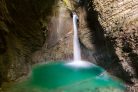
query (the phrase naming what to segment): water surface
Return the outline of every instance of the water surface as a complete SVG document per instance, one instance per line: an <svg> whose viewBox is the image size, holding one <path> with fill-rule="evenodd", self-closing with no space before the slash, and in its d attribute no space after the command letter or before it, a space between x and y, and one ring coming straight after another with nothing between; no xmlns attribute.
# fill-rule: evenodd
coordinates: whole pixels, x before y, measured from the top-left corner
<svg viewBox="0 0 138 92"><path fill-rule="evenodd" d="M93 65L89 67L75 67L69 66L65 63L64 62L61 62L57 63L50 63L41 65L37 65L34 67L30 76L28 79L20 83L15 84L13 87L9 88L10 91L6 91L9 92L123 92L125 88L122 82L119 81L114 79L109 75L105 72L105 70L98 66L94 65Z"/></svg>

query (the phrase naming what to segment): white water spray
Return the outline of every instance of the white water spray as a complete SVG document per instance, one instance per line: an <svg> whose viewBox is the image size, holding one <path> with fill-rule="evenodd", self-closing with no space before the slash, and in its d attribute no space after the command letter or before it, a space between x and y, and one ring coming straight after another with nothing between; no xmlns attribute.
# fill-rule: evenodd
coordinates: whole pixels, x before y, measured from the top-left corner
<svg viewBox="0 0 138 92"><path fill-rule="evenodd" d="M73 44L74 45L73 50L74 54L73 52L74 56L74 61L80 61L81 59L81 54L79 41L78 34L77 24L78 16L75 14L73 14L73 25L74 31Z"/></svg>
<svg viewBox="0 0 138 92"><path fill-rule="evenodd" d="M82 61L81 58L81 52L79 40L78 34L77 23L78 17L74 12L73 15L73 26L74 30L73 43L73 50L74 54L73 52L74 59L73 62L67 64L69 65L77 67L88 67L92 65L93 65L93 64L86 61Z"/></svg>

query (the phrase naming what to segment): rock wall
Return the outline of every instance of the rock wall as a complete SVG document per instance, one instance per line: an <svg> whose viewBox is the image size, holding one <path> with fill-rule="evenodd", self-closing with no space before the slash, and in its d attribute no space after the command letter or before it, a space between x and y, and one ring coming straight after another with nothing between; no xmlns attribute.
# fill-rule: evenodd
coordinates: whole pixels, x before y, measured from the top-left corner
<svg viewBox="0 0 138 92"><path fill-rule="evenodd" d="M95 10L98 11L98 16L100 24L101 24L104 29L104 35L107 39L111 41L110 43L112 44L119 59L119 61L122 66L124 70L128 72L131 77L132 75L132 80L134 83L134 85L130 88L129 92L135 92L138 88L137 83L138 83L137 79L138 65L138 28L138 1L136 0L116 0L118 1L110 0L93 0L93 3L95 7Z"/></svg>
<svg viewBox="0 0 138 92"><path fill-rule="evenodd" d="M52 8L55 4L55 1L53 0L46 0L48 1L42 0L37 1L35 0L10 0L0 0L0 83L4 81L14 81L19 78L23 76L28 74L30 66L31 66L32 62L31 58L31 54L40 49L44 43L45 38L43 30L45 25L46 25L46 22L43 21L46 17L52 13Z"/></svg>

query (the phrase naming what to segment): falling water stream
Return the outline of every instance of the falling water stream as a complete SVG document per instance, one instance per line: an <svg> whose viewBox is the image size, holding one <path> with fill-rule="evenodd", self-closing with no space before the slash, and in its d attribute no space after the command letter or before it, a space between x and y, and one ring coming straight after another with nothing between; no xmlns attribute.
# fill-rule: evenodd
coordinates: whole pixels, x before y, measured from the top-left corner
<svg viewBox="0 0 138 92"><path fill-rule="evenodd" d="M92 63L85 61L81 60L81 52L79 40L78 33L78 23L77 23L79 18L78 17L76 13L74 11L73 14L73 29L74 33L73 38L73 54L74 58L72 62L66 64L69 65L79 67L88 67L94 65Z"/></svg>
<svg viewBox="0 0 138 92"><path fill-rule="evenodd" d="M81 59L81 53L79 41L78 34L77 23L78 17L74 12L73 17L73 25L74 31L73 44L73 48L74 60L75 62L79 62Z"/></svg>

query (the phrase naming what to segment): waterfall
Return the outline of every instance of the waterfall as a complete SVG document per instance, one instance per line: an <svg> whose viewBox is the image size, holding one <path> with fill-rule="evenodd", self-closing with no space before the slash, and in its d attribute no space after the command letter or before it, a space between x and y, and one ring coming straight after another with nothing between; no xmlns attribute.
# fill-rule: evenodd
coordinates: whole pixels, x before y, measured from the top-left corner
<svg viewBox="0 0 138 92"><path fill-rule="evenodd" d="M78 67L88 67L94 65L91 63L86 61L82 61L81 58L81 52L79 40L78 34L77 23L78 17L74 12L73 14L73 26L74 30L73 41L73 55L74 57L73 62L67 63L67 65Z"/></svg>
<svg viewBox="0 0 138 92"><path fill-rule="evenodd" d="M77 23L78 17L74 12L73 17L73 26L74 30L73 43L73 51L74 57L74 61L80 61L81 59L81 53L79 41L78 34Z"/></svg>

